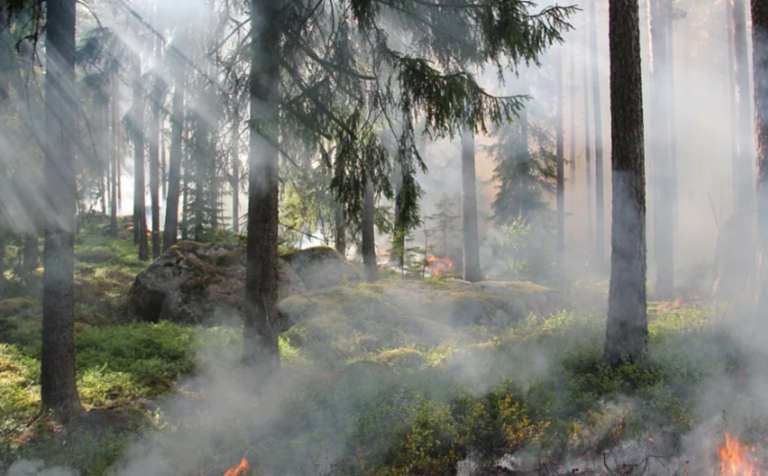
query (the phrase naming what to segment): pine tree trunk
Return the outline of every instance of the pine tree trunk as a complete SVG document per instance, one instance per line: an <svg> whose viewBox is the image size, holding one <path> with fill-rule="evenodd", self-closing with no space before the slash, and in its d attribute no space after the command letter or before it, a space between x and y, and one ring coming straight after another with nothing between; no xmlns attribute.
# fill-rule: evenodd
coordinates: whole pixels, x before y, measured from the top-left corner
<svg viewBox="0 0 768 476"><path fill-rule="evenodd" d="M140 60L137 55L135 59L136 63L134 67L133 102L131 112L131 130L133 138L134 154L134 242L139 245L138 260L145 261L149 259L149 253L147 232L145 196L145 154L144 119L144 100L142 93L142 89L140 69Z"/></svg>
<svg viewBox="0 0 768 476"><path fill-rule="evenodd" d="M584 46L585 50L584 75L584 101L585 141L585 173L587 200L587 259L590 264L594 261L594 215L592 177L591 127L589 93L589 67L591 63L590 52L588 46L588 38L585 30Z"/></svg>
<svg viewBox="0 0 768 476"><path fill-rule="evenodd" d="M178 234L179 201L180 197L182 151L184 116L184 102L186 70L183 61L174 64L175 75L174 80L174 91L172 101L171 130L171 138L168 177L168 192L166 200L166 209L163 242L163 251L167 250L176 243Z"/></svg>
<svg viewBox="0 0 768 476"><path fill-rule="evenodd" d="M366 281L371 282L378 280L378 272L375 242L375 193L373 185L370 180L366 180L364 201L363 206L361 247Z"/></svg>
<svg viewBox="0 0 768 476"><path fill-rule="evenodd" d="M160 136L160 151L161 157L160 161L161 187L162 192L161 197L161 203L163 199L167 199L167 183L168 179L167 168L167 149L166 134L164 128L161 127Z"/></svg>
<svg viewBox="0 0 768 476"><path fill-rule="evenodd" d="M752 162L754 152L753 145L750 97L749 65L747 44L745 0L732 0L735 69L737 108L737 153L733 171L734 186L735 209L750 209L754 203L754 196Z"/></svg>
<svg viewBox="0 0 768 476"><path fill-rule="evenodd" d="M150 192L151 202L152 232L152 256L154 260L159 257L161 253L160 207L160 162L159 160L161 144L160 139L162 88L160 77L156 76L153 80L153 87L151 101L151 115L149 127L149 133L150 139L149 152ZM160 52L160 43L158 39L156 46L158 57Z"/></svg>
<svg viewBox="0 0 768 476"><path fill-rule="evenodd" d="M561 50L558 49L555 58L555 70L557 94L556 141L556 153L557 159L556 182L557 222L556 238L557 242L556 246L558 265L562 265L565 245L565 214L564 207L565 203L564 196L564 131L563 104L564 100L563 93L563 78Z"/></svg>
<svg viewBox="0 0 768 476"><path fill-rule="evenodd" d="M668 0L649 0L650 34L652 57L652 90L651 121L652 153L655 188L654 201L654 226L656 273L656 290L657 298L662 300L671 299L674 295L674 215L673 211L675 203L675 166L670 153L670 102L668 74L669 64L667 57L668 49L667 40Z"/></svg>
<svg viewBox="0 0 768 476"><path fill-rule="evenodd" d="M117 237L118 227L117 217L118 209L118 181L120 154L120 140L119 97L119 83L117 71L112 76L111 80L112 84L111 115L112 132L111 137L112 139L110 148L113 155L111 156L112 169L110 201L110 233L113 237Z"/></svg>
<svg viewBox="0 0 768 476"><path fill-rule="evenodd" d="M729 105L730 135L732 174L732 198L734 211L739 208L736 204L737 200L736 189L737 178L738 134L738 121L736 107L736 94L735 71L733 20L732 5L730 0L725 0L726 11L727 39L727 48L728 52L727 57L728 70L729 92L728 97Z"/></svg>
<svg viewBox="0 0 768 476"><path fill-rule="evenodd" d="M599 76L599 67L597 41L597 28L595 0L589 0L590 34L590 43L592 68L592 81L595 128L594 136L595 140L595 213L596 222L595 237L595 268L602 272L604 268L605 251L604 246L605 236L604 213L604 191L603 168L603 138L601 100L601 96Z"/></svg>
<svg viewBox="0 0 768 476"><path fill-rule="evenodd" d="M335 246L336 250L344 257L346 257L346 224L343 205L337 203L336 208L334 230Z"/></svg>
<svg viewBox="0 0 768 476"><path fill-rule="evenodd" d="M0 297L5 284L5 260L7 224L1 206L0 209ZM0 0L0 38L3 38L8 29L8 8L6 0ZM0 150L0 194L8 189L6 181L7 174L6 159L1 155L5 155L5 150ZM9 84L0 76L0 107L5 107L3 104L9 95ZM6 65L11 64L11 59L8 57L6 44L0 45L0 65Z"/></svg>
<svg viewBox="0 0 768 476"><path fill-rule="evenodd" d="M477 214L476 175L475 168L475 148L473 131L466 128L461 137L462 159L462 204L464 255L463 269L464 273L464 280L471 282L477 282L482 280L480 260Z"/></svg>
<svg viewBox="0 0 768 476"><path fill-rule="evenodd" d="M570 102L570 120L569 143L570 170L569 177L571 193L571 206L575 208L576 188L577 163L576 138L576 71L575 57L576 49L573 43L570 48L570 71L571 75Z"/></svg>
<svg viewBox="0 0 768 476"><path fill-rule="evenodd" d="M240 216L239 205L240 183L240 161L238 152L239 148L239 111L236 105L232 117L233 122L231 134L230 150L232 171L232 178L231 182L232 194L232 228L235 233L239 233L239 222Z"/></svg>
<svg viewBox="0 0 768 476"><path fill-rule="evenodd" d="M279 52L274 46L279 43L280 33L278 17L281 2L266 0L251 0L251 21L253 40L250 77L250 104L251 118L261 130L251 127L250 132L249 171L249 197L246 262L246 303L243 348L243 360L246 365L259 367L258 376L263 380L278 372L280 367L280 355L278 341L280 322L277 305L278 301L278 222L279 218L278 201L278 131L280 88Z"/></svg>
<svg viewBox="0 0 768 476"><path fill-rule="evenodd" d="M46 42L47 64L45 83L46 124L45 161L44 167L48 217L45 233L43 291L42 357L41 362L41 393L43 409L55 411L63 421L67 421L82 410L76 386L74 343L74 236L76 224L76 170L73 141L76 136L77 99L73 96L75 90L75 0L47 0Z"/></svg>
<svg viewBox="0 0 768 476"><path fill-rule="evenodd" d="M402 270L405 258L405 226L403 214L403 198L402 193L403 185L402 168L395 164L394 170L395 180L395 198L394 221L392 244L392 253L390 259L390 263Z"/></svg>
<svg viewBox="0 0 768 476"><path fill-rule="evenodd" d="M768 304L768 82L766 78L768 74L768 4L762 0L751 0L753 51L753 77L755 88L754 93L757 142L757 228L759 253L758 258L759 267L758 271L759 281L758 297L761 308L765 309Z"/></svg>
<svg viewBox="0 0 768 476"><path fill-rule="evenodd" d="M641 56L638 0L610 0L609 9L611 130L612 134L612 186L613 192L611 273L604 359L614 367L624 359L638 360L646 354L648 342L646 299L645 186Z"/></svg>

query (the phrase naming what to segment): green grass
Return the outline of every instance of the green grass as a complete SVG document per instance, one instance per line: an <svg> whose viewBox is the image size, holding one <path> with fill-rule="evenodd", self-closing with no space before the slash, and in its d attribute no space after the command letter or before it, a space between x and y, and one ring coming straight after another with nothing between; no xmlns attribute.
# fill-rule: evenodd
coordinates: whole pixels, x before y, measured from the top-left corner
<svg viewBox="0 0 768 476"><path fill-rule="evenodd" d="M273 412L269 427L260 422L260 402L246 397L247 407L233 417L227 432L199 457L214 466L247 451L257 470L313 474L321 450L331 453L341 472L370 475L445 474L472 450L486 461L524 447L537 448L544 460L556 462L584 446L596 452L622 439L669 433L675 442L698 423L715 417L720 408L701 406L697 400L703 384L714 378L734 379L748 368L749 358L722 324L725 310L708 306L653 303L649 306L650 353L645 361L608 368L601 360L605 321L604 309L563 311L547 316L532 315L506 328L467 326L451 333L430 320L404 316L379 298L400 277L374 284L348 285L314 299L333 301L340 311L319 318L301 297L294 301L313 317L283 334L279 341L286 375L300 384L280 398L281 412ZM18 458L42 459L49 465L65 465L92 476L104 475L134 440L148 432L163 435L184 433L194 442L217 415L201 410L177 420L159 410L159 403L175 399L196 401L202 397L182 384L187 377L236 371L243 339L239 330L227 327L201 328L168 323L153 324L126 322L119 308L135 274L147 265L136 260L136 250L127 232L117 239L100 235L101 223L92 223L77 239L76 365L79 391L84 406L104 420L62 428L46 416L39 416L40 303L36 296L24 295L20 286L14 299L0 301L0 469ZM414 284L435 292L452 290L452 284L438 279ZM359 372L346 371L362 361L368 364ZM241 438L256 433L260 438Z"/></svg>

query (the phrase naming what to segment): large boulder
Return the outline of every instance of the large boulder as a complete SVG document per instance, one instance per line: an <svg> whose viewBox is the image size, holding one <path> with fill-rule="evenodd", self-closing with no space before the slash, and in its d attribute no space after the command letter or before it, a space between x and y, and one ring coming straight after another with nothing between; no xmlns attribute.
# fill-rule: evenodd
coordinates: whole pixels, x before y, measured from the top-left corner
<svg viewBox="0 0 768 476"><path fill-rule="evenodd" d="M245 249L239 246L224 244L206 244L188 241L182 241L172 247L155 260L148 268L137 275L128 295L128 308L141 320L155 322L162 320L190 323L200 323L208 320L218 312L242 314L244 306L245 262ZM288 263L280 259L279 264L279 289L280 299L306 291L303 283Z"/></svg>
<svg viewBox="0 0 768 476"><path fill-rule="evenodd" d="M344 259L334 248L327 246L319 246L300 250L282 256L297 273L303 282L307 290L316 290L339 285L347 281L358 281L362 279L358 270Z"/></svg>

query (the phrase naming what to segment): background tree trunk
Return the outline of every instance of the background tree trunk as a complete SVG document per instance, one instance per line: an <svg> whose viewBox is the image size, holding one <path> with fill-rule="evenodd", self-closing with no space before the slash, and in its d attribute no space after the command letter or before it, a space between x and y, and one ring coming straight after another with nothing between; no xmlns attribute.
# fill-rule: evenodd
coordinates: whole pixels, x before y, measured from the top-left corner
<svg viewBox="0 0 768 476"><path fill-rule="evenodd" d="M174 91L172 101L171 130L171 139L168 178L168 192L166 200L166 209L163 242L163 250L167 250L176 243L178 232L179 205L181 182L182 143L183 139L184 113L184 102L186 71L183 60L175 61ZM174 53L178 58L178 52Z"/></svg>
<svg viewBox="0 0 768 476"><path fill-rule="evenodd" d="M576 66L575 59L576 49L573 43L570 48L570 81L571 85L570 90L570 120L569 143L569 149L570 167L569 176L571 195L570 203L573 208L575 206L576 188L577 163L576 138Z"/></svg>
<svg viewBox="0 0 768 476"><path fill-rule="evenodd" d="M555 56L555 72L557 93L556 142L557 168L556 172L557 228L556 234L557 244L557 256L558 264L562 265L564 250L565 237L564 184L564 144L563 103L564 99L563 94L563 79L561 51L559 46Z"/></svg>
<svg viewBox="0 0 768 476"><path fill-rule="evenodd" d="M159 159L161 143L160 138L162 95L162 81L158 74L153 79L153 86L151 100L151 115L149 129L150 142L149 147L150 196L151 200L152 230L152 256L154 260L161 255L160 206L160 163ZM160 41L156 40L156 46L157 56L159 57L161 48Z"/></svg>
<svg viewBox="0 0 768 476"><path fill-rule="evenodd" d="M4 44L5 36L8 31L8 6L5 0L0 0L0 43L0 61L0 65L11 65L11 59L8 54L11 48L10 44ZM7 226L5 217L5 213L2 206L0 206L0 296L3 290L5 282L5 257ZM6 161L4 157L0 157L0 193L4 193L7 189L7 172ZM9 86L8 82L4 80L6 76L4 72L0 71L0 106L4 103L9 95ZM0 154L4 154L4 151L0 151Z"/></svg>
<svg viewBox="0 0 768 476"><path fill-rule="evenodd" d="M113 237L117 237L118 227L117 217L118 209L118 181L120 154L120 126L119 103L119 77L116 70L111 79L112 94L111 103L111 113L112 135L111 150L112 154L111 161L112 165L111 170L112 175L111 180L110 207L110 232Z"/></svg>
<svg viewBox="0 0 768 476"><path fill-rule="evenodd" d="M676 178L670 145L670 102L668 74L669 70L667 36L667 27L669 8L669 0L649 0L650 32L652 69L651 142L655 188L654 201L654 226L656 273L656 293L659 300L671 299L674 295L674 215L673 211L675 203L674 184Z"/></svg>
<svg viewBox="0 0 768 476"><path fill-rule="evenodd" d="M754 147L752 140L752 125L750 100L749 65L747 43L745 0L732 0L732 6L734 42L734 50L737 110L737 153L733 171L735 210L752 207L754 203L754 196L752 162Z"/></svg>
<svg viewBox="0 0 768 476"><path fill-rule="evenodd" d="M476 178L475 167L475 148L473 131L466 129L461 137L462 156L462 204L464 255L463 271L465 281L476 282L482 279L480 263L479 242L477 216Z"/></svg>
<svg viewBox="0 0 768 476"><path fill-rule="evenodd" d="M373 184L370 180L366 180L364 201L363 206L361 248L365 273L365 277L368 282L372 282L378 280L378 275L377 260L375 242L375 194Z"/></svg>
<svg viewBox="0 0 768 476"><path fill-rule="evenodd" d="M604 190L603 167L603 138L600 81L599 80L599 66L597 42L597 28L595 0L589 0L590 29L590 47L591 51L593 100L595 127L594 137L595 141L595 200L596 215L595 266L600 272L604 271L605 252L604 247L605 236L604 213Z"/></svg>
<svg viewBox="0 0 768 476"><path fill-rule="evenodd" d="M346 257L346 223L344 213L344 208L342 204L337 204L336 208L334 228L335 248L342 256Z"/></svg>
<svg viewBox="0 0 768 476"><path fill-rule="evenodd" d="M622 359L637 360L646 354L648 343L646 288L645 200L644 147L641 58L638 0L610 0L609 10L610 62L610 91L612 146L612 186L613 192L611 273L604 359L611 365L618 365Z"/></svg>
<svg viewBox="0 0 768 476"><path fill-rule="evenodd" d="M239 144L239 110L236 105L233 112L233 122L232 126L230 147L232 174L231 186L232 190L232 229L235 233L239 233L240 229L239 223L240 215L239 205L240 183L240 173Z"/></svg>
<svg viewBox="0 0 768 476"><path fill-rule="evenodd" d="M45 81L46 112L45 173L45 192L47 196L47 219L44 250L42 348L41 371L41 393L43 409L56 411L62 420L67 421L81 410L76 382L74 346L74 238L76 223L76 172L73 141L76 136L77 101L73 96L75 89L75 0L49 0L47 4L46 42L47 66Z"/></svg>
<svg viewBox="0 0 768 476"><path fill-rule="evenodd" d="M751 7L753 33L753 71L756 127L757 138L757 225L759 254L758 259L759 267L758 271L759 281L758 295L761 308L765 309L768 304L768 4L761 0L752 0Z"/></svg>
<svg viewBox="0 0 768 476"><path fill-rule="evenodd" d="M592 176L591 126L590 113L589 90L589 73L591 61L590 58L590 51L588 47L588 41L587 30L585 30L584 45L585 50L584 71L584 96L585 146L585 175L587 199L587 248L586 252L587 256L587 260L591 265L594 260L594 216Z"/></svg>
<svg viewBox="0 0 768 476"><path fill-rule="evenodd" d="M278 372L280 367L279 337L280 321L277 305L278 301L278 131L280 88L279 52L274 46L279 44L280 34L278 15L281 2L266 0L251 0L252 53L250 76L250 106L251 120L260 126L252 126L250 130L249 171L249 197L246 262L246 302L243 346L243 362L250 367L258 366L257 374L262 381Z"/></svg>
<svg viewBox="0 0 768 476"><path fill-rule="evenodd" d="M134 241L139 245L139 260L145 261L149 259L146 216L145 193L145 146L144 123L144 100L142 92L140 58L136 55L134 69L133 100L131 112L131 123L134 151Z"/></svg>
<svg viewBox="0 0 768 476"><path fill-rule="evenodd" d="M25 275L29 276L39 267L39 238L36 230L24 234L23 266Z"/></svg>

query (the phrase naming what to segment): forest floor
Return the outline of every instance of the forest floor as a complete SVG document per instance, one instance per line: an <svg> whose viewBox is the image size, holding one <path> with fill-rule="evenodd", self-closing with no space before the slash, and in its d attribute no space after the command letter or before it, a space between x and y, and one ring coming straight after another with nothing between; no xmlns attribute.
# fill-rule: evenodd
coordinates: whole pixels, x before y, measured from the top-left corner
<svg viewBox="0 0 768 476"><path fill-rule="evenodd" d="M726 430L738 435L761 456L768 445L767 405L758 400L768 386L760 327L734 326L735 315L722 304L699 300L651 303L649 307L650 353L645 361L612 369L601 364L606 306L576 306L545 315L532 314L512 326L468 325L444 334L413 330L398 319L366 314L365 308L327 321L317 317L291 329L280 338L284 374L269 392L255 389L238 367L241 337L237 328L138 323L127 320L119 308L136 274L147 266L138 260L128 231L115 238L103 236L99 224L91 224L76 240L76 356L79 392L87 414L65 428L39 413L40 294L22 285L10 286L0 304L0 473L18 459L42 460L48 466L64 466L86 475L119 474L221 475L247 453L252 474L452 474L459 467L481 473L502 461L507 471L553 474L571 472L638 474L712 473L718 467L717 448ZM344 302L372 292L371 284L346 284ZM403 285L401 277L389 276L376 286Z"/></svg>

